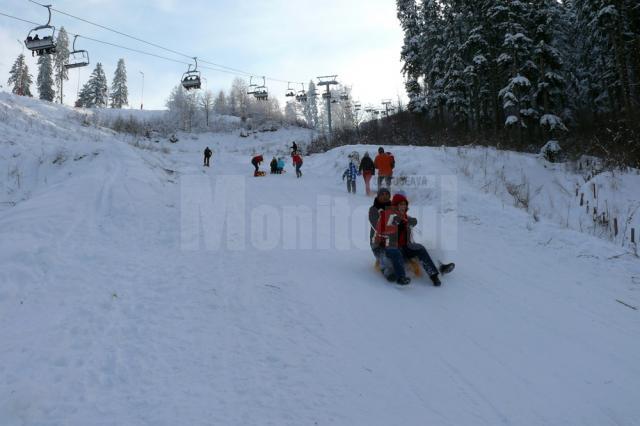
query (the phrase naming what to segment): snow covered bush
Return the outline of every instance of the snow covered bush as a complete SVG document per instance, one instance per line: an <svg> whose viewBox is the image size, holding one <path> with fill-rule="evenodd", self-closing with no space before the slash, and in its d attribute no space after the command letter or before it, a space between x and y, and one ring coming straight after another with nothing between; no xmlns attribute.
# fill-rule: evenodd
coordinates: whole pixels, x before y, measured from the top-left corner
<svg viewBox="0 0 640 426"><path fill-rule="evenodd" d="M558 141L554 140L550 140L544 145L540 151L540 155L546 160L550 162L555 162L559 160L559 157L562 150Z"/></svg>

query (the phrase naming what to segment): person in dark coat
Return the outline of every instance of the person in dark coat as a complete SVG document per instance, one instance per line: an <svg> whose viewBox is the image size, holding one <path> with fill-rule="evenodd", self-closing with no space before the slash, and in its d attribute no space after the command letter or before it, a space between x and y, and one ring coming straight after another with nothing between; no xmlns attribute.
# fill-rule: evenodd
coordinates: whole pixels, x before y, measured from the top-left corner
<svg viewBox="0 0 640 426"><path fill-rule="evenodd" d="M372 178L375 174L375 165L368 152L365 153L359 165L359 171L362 175L364 179L365 183L366 194L371 196L370 182Z"/></svg>
<svg viewBox="0 0 640 426"><path fill-rule="evenodd" d="M273 174L277 174L278 172L278 162L276 158L277 157L273 157L271 162L270 163L270 173Z"/></svg>
<svg viewBox="0 0 640 426"><path fill-rule="evenodd" d="M210 157L212 156L212 152L209 147L206 147L204 151L204 166L210 167Z"/></svg>

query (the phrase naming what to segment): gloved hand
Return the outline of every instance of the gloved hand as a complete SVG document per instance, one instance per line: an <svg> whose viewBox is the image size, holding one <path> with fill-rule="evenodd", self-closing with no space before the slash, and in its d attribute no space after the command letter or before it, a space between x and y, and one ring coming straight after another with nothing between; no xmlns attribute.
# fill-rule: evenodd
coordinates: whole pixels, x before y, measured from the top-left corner
<svg viewBox="0 0 640 426"><path fill-rule="evenodd" d="M409 226L414 227L417 225L417 219L413 217L408 217L408 222Z"/></svg>

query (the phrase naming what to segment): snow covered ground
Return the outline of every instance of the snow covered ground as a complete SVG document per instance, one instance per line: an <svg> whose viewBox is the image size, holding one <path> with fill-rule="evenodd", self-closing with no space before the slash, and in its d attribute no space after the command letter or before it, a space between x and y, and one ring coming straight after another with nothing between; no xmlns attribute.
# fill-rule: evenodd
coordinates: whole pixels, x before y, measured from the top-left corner
<svg viewBox="0 0 640 426"><path fill-rule="evenodd" d="M630 307L640 307L640 261L618 246L543 219L535 222L531 215L479 189L466 175L455 179L458 165L443 160L441 149L393 147L399 175L412 176L403 188L411 198L411 211L420 213L422 237L449 245L448 256L458 265L437 289L422 276L405 289L388 284L374 269L372 255L362 240L367 231L366 211L372 200L361 193L349 197L340 178L351 146L305 158L303 179L296 179L289 164L286 175L251 178L250 154L264 153L266 159L309 137L306 130L267 132L240 139L236 133L180 135L180 142L135 146L114 132L84 126L71 109L0 94L0 364L0 425L391 425L640 425L640 312ZM212 168L201 167L204 146L213 148ZM232 209L225 228L219 226L227 208ZM192 239L197 219L203 236Z"/></svg>

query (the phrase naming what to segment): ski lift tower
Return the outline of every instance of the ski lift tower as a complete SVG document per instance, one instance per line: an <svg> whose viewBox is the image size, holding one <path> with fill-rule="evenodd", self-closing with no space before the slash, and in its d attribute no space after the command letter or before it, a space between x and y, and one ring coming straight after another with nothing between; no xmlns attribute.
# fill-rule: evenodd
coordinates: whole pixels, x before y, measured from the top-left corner
<svg viewBox="0 0 640 426"><path fill-rule="evenodd" d="M326 86L326 91L322 97L326 99L326 103L328 122L328 126L329 128L328 133L329 143L331 143L332 126L331 119L331 93L330 88L332 85L336 85L340 84L336 81L337 75L333 75L331 76L323 76L317 77L319 81L317 86Z"/></svg>
<svg viewBox="0 0 640 426"><path fill-rule="evenodd" d="M384 113L386 117L388 117L390 108L389 107L392 103L393 102L389 99L383 99L381 103L385 108L385 109Z"/></svg>

